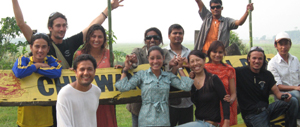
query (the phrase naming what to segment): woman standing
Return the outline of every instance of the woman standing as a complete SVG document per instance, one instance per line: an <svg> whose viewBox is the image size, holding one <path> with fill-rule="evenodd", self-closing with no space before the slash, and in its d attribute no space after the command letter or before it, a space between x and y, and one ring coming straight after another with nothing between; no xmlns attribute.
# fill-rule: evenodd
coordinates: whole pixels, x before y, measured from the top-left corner
<svg viewBox="0 0 300 127"><path fill-rule="evenodd" d="M191 51L188 57L188 61L190 66L190 68L193 72L189 76L194 78L194 85L192 86L191 95L192 93L191 98L196 107L195 113L196 121L188 123L178 126L179 127L218 127L221 120L220 111L220 100L223 106L223 114L224 122L223 127L229 127L229 122L230 122L229 118L230 114L229 106L229 102L224 101L223 99L226 94L225 88L224 87L221 81L218 77L218 76L207 72L204 68L205 60L205 54L198 50L195 50ZM195 76L190 76L193 74Z"/></svg>
<svg viewBox="0 0 300 127"><path fill-rule="evenodd" d="M81 50L77 51L76 55L75 53L75 58L81 54L89 54L93 56L96 60L97 64L97 68L106 68L110 67L110 52L107 48L106 37L105 29L100 25L96 24L93 24L88 30L86 38L86 42ZM115 110L115 105L99 105L97 112L97 126L100 127L117 127L117 124Z"/></svg>
<svg viewBox="0 0 300 127"><path fill-rule="evenodd" d="M120 92L127 91L134 89L138 86L141 90L142 105L139 113L138 120L138 126L170 126L168 101L170 86L173 86L179 89L186 91L190 91L193 80L188 77L186 77L182 69L183 59L179 55L177 59L179 73L181 76L181 81L177 76L170 72L166 72L161 69L164 59L165 59L163 51L160 47L156 46L152 46L147 52L148 56L148 60L151 67L147 70L143 70L139 71L135 74L128 80L126 73L131 67L132 62L129 62L130 56L126 56L125 65L122 71L122 75L120 81L116 82L115 86Z"/></svg>
<svg viewBox="0 0 300 127"><path fill-rule="evenodd" d="M209 60L209 62L205 64L205 68L209 73L216 74L221 80L225 88L227 95L231 95L226 97L226 101L230 102L230 126L232 125L236 125L237 123L237 109L236 92L235 69L231 66L227 64L224 64L222 61L225 54L225 47L221 41L214 41L210 46L207 53ZM222 116L223 112L222 108L222 104L221 106L221 118ZM225 124L224 123L223 119L221 119L221 125Z"/></svg>
<svg viewBox="0 0 300 127"><path fill-rule="evenodd" d="M163 44L163 40L161 32L158 28L154 27L150 27L152 28L147 29L144 34L144 43L145 45L141 48L137 48L133 49L132 54L131 52L130 58L132 58L131 62L133 63L132 66L132 68L136 68L137 66L141 64L145 64L149 63L148 56L148 50L153 46L158 46ZM127 110L132 113L132 127L138 127L138 117L142 104L140 103L131 103L126 105ZM165 71L171 71L171 67L169 65L170 60L171 62L171 58L167 49L163 49L163 54L164 58L163 63L163 67ZM177 72L177 68L173 67L172 69ZM116 66L119 67L121 66Z"/></svg>

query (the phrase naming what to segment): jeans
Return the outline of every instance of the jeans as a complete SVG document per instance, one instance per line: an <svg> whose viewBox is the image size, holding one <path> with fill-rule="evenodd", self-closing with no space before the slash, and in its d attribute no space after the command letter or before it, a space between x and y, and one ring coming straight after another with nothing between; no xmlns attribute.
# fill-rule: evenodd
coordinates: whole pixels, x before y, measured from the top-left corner
<svg viewBox="0 0 300 127"><path fill-rule="evenodd" d="M285 126L288 127L296 127L296 122L298 111L298 102L296 98L294 97L292 97L290 101L288 103L284 101L276 101L273 103L269 105L267 109L258 114L251 114L247 115L244 119L244 121L247 126L248 127L269 127L270 125L270 120L273 119L274 119L285 113Z"/></svg>
<svg viewBox="0 0 300 127"><path fill-rule="evenodd" d="M132 116L132 127L138 127L138 116L132 113L131 112Z"/></svg>
<svg viewBox="0 0 300 127"><path fill-rule="evenodd" d="M294 91L289 91L290 94L298 100L298 106L300 106L300 91L296 90L292 90ZM297 119L300 119L300 111L298 108L298 112Z"/></svg>
<svg viewBox="0 0 300 127"><path fill-rule="evenodd" d="M209 123L204 121L205 120L197 120L193 122L191 122L177 126L178 127L218 127L220 126L215 126Z"/></svg>

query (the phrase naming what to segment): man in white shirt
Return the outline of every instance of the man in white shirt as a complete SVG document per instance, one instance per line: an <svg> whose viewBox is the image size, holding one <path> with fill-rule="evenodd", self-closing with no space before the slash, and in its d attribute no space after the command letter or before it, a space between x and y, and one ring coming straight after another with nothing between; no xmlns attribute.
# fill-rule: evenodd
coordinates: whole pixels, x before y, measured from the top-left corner
<svg viewBox="0 0 300 127"><path fill-rule="evenodd" d="M182 98L170 99L170 109L169 107L170 113L170 122L172 127L178 125L193 121L193 104L189 96L186 98ZM173 56L181 55L181 57L188 57L190 50L182 45L183 38L184 34L184 30L181 25L177 24L174 24L169 27L168 36L170 40L170 45L164 48L167 49L172 59L175 57ZM187 60L186 58L186 63L188 63ZM173 89L171 86L171 90Z"/></svg>
<svg viewBox="0 0 300 127"><path fill-rule="evenodd" d="M99 98L101 93L101 89L97 86L90 83L94 80L97 65L96 61L91 55L87 54L82 54L76 58L73 65L74 71L76 75L77 80L74 82L63 87L59 92L57 100L56 108L57 114L57 123L58 127L96 127L97 125L96 117L96 113L99 103Z"/></svg>
<svg viewBox="0 0 300 127"><path fill-rule="evenodd" d="M275 79L277 83L276 83L280 91L287 92L289 92L292 96L297 98L299 104L300 106L300 79L300 67L299 60L294 56L290 54L289 53L292 43L290 38L288 34L284 32L280 32L282 33L277 34L275 40L274 45L278 52L273 58L269 61L267 69L273 74ZM300 123L300 113L298 113L298 117L297 124L299 127Z"/></svg>

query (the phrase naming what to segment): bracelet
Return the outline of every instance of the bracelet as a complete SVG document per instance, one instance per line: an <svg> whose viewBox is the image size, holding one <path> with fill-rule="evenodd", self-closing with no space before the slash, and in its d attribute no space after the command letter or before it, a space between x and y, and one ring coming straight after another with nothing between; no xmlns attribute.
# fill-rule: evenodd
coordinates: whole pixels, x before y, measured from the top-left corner
<svg viewBox="0 0 300 127"><path fill-rule="evenodd" d="M104 13L103 11L102 13L105 18L107 18L107 14L106 16Z"/></svg>
<svg viewBox="0 0 300 127"><path fill-rule="evenodd" d="M182 70L184 68L181 67L179 68L178 69L178 70Z"/></svg>

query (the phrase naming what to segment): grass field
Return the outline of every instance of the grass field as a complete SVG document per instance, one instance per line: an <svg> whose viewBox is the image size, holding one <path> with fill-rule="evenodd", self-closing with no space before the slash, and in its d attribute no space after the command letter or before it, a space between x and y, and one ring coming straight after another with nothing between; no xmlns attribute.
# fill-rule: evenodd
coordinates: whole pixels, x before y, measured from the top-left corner
<svg viewBox="0 0 300 127"><path fill-rule="evenodd" d="M16 127L17 115L17 107L0 107L0 127ZM118 105L116 106L116 110L118 126L121 127L130 127L131 125L131 115L126 109L124 104L122 105ZM143 46L142 42L141 44L125 44L119 43L121 44L114 45L114 50L117 50L122 51L128 54L131 52L134 47L141 47ZM254 44L254 46L262 46L267 54L273 53L271 54L276 54L276 50L273 45L274 44ZM300 58L300 45L292 45L290 52L292 54L299 58ZM193 49L193 44L191 43L186 43L188 44L184 44L187 48L192 49ZM239 113L238 118L238 123L243 123L243 121ZM271 98L270 102L271 102L275 101ZM165 44L163 47L167 46L167 44Z"/></svg>

